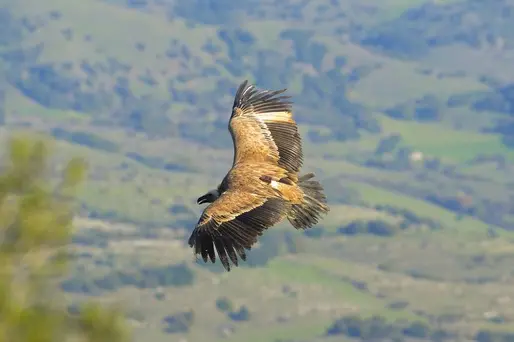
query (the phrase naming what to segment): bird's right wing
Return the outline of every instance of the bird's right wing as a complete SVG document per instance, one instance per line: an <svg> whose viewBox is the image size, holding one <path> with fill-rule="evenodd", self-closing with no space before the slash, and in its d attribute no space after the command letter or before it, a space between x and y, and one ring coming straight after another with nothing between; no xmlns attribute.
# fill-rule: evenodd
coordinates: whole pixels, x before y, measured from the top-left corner
<svg viewBox="0 0 514 342"><path fill-rule="evenodd" d="M287 202L277 198L267 198L249 193L245 193L235 190L227 190L214 202L207 207L202 214L200 219L192 233L189 242L190 247L194 247L195 254L200 254L206 263L209 258L213 264L216 259L215 250L226 271L230 271L229 258L236 267L238 263L238 255L242 260L246 260L245 249L250 250L264 230L281 221L287 211Z"/></svg>

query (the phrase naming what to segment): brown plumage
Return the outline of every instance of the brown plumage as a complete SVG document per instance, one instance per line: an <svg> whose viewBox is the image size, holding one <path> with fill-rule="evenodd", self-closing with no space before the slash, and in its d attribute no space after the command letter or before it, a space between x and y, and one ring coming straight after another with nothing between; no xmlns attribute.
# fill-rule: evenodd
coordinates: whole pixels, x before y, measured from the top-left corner
<svg viewBox="0 0 514 342"><path fill-rule="evenodd" d="M246 260L245 250L250 250L264 230L287 218L296 229L306 229L317 223L321 216L329 211L323 189L319 182L312 179L314 174L298 175L303 163L302 142L296 123L293 119L289 97L281 95L286 89L276 91L259 90L245 80L237 90L229 123L229 128L234 144L234 158L232 167L216 190L211 191L197 200L198 204L210 202L203 212L189 240L189 245L194 248L195 254L202 256L204 262L216 260L216 252L226 270L230 271L230 260L237 267L239 258Z"/></svg>

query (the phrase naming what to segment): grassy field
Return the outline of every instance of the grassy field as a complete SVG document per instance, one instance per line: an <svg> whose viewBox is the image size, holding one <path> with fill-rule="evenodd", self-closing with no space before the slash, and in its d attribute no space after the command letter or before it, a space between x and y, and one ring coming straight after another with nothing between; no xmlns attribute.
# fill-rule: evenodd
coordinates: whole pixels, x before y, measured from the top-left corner
<svg viewBox="0 0 514 342"><path fill-rule="evenodd" d="M387 108L405 100L406 99L419 98L427 94L432 94L438 96L446 96L453 93L463 93L468 91L485 90L485 86L472 77L446 78L441 78L434 74L425 75L419 72L419 64L404 62L398 62L394 60L385 61L384 66L374 71L372 74L360 81L352 92L355 99L363 102L377 108Z"/></svg>
<svg viewBox="0 0 514 342"><path fill-rule="evenodd" d="M504 272L514 256L509 243L503 238L492 240L458 239L451 235L404 234L394 239L366 237L308 240L310 251L297 254L287 254L274 259L268 266L261 268L237 268L229 273L214 274L193 264L189 249L173 238L167 237L166 230L161 230L157 239L146 240L125 238L122 245L113 238L109 248L110 253L129 264L143 266L185 262L192 267L197 277L195 285L185 288L167 288L140 290L128 287L103 296L104 301L121 301L129 312L138 312L138 322L133 322L137 338L164 341L169 339L159 322L166 315L190 309L195 310L195 322L191 331L181 336L194 341L209 337L215 340L237 341L243 338L252 341L282 338L310 340L323 335L331 320L345 314L358 314L364 317L380 315L389 320L427 321L419 312L427 312L437 316L452 314L460 317L455 326L465 333L490 325L482 312L495 311L504 318L512 317L513 312L503 298L514 295ZM232 322L215 308L215 299L227 295L236 306L245 305L252 314L249 322ZM504 280L497 283L473 284L463 281L467 276L502 276ZM485 255L486 264L478 265L465 272L465 266L473 255ZM215 335L223 325L235 328L228 338ZM389 305L396 302L408 302L404 309L395 309ZM123 235L133 231L130 227L121 225L117 229ZM497 261L494 268L486 266L501 254L503 261ZM153 295L157 292L165 294L165 299L157 300ZM413 277L408 274L414 268L418 270L418 276ZM358 289L351 281L366 285ZM106 257L99 249L95 256ZM93 267L91 273L104 272ZM512 329L507 322L503 328Z"/></svg>
<svg viewBox="0 0 514 342"><path fill-rule="evenodd" d="M481 154L497 154L504 155L511 159L514 157L512 150L503 145L500 140L501 136L490 134L482 134L477 132L456 130L438 124L426 123L415 123L411 122L394 120L386 117L382 117L381 122L386 132L400 134L402 138L408 146L420 151L427 155L458 163L467 161Z"/></svg>

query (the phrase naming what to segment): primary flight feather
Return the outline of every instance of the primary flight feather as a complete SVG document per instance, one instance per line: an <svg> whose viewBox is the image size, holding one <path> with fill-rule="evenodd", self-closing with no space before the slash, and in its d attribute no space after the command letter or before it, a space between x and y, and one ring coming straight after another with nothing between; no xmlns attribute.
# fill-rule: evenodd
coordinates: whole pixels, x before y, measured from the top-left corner
<svg viewBox="0 0 514 342"><path fill-rule="evenodd" d="M250 250L264 230L280 222L285 218L297 229L306 229L316 224L323 214L329 211L323 188L318 181L313 180L314 173L298 176L303 163L302 143L297 125L292 116L290 97L282 95L286 89L274 91L268 90L260 90L244 81L237 90L228 127L233 140L234 156L232 167L217 188L198 198L197 204L210 203L203 212L189 239L189 244L197 255L201 255L205 263L209 260L214 263L217 255L226 270L230 272L230 261L237 267L239 258L246 261L245 250Z"/></svg>

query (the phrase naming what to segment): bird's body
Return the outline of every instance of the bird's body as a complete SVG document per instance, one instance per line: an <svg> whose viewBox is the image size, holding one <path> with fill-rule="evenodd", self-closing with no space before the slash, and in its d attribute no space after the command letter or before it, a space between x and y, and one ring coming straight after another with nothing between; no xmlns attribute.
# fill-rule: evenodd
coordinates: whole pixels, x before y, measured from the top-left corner
<svg viewBox="0 0 514 342"><path fill-rule="evenodd" d="M296 229L305 229L317 223L321 215L329 211L323 189L317 181L312 180L314 174L298 175L303 162L301 138L296 123L292 118L291 105L286 96L277 96L286 90L273 91L258 90L245 81L240 86L236 94L231 117L229 123L229 128L234 144L234 158L232 167L218 187L198 199L198 203L211 202L205 209L189 240L189 245L195 249L195 254L200 254L205 262L209 259L215 263L215 249L225 269L230 270L229 258L237 267L239 258L246 260L245 249L250 250L264 230L287 218Z"/></svg>

